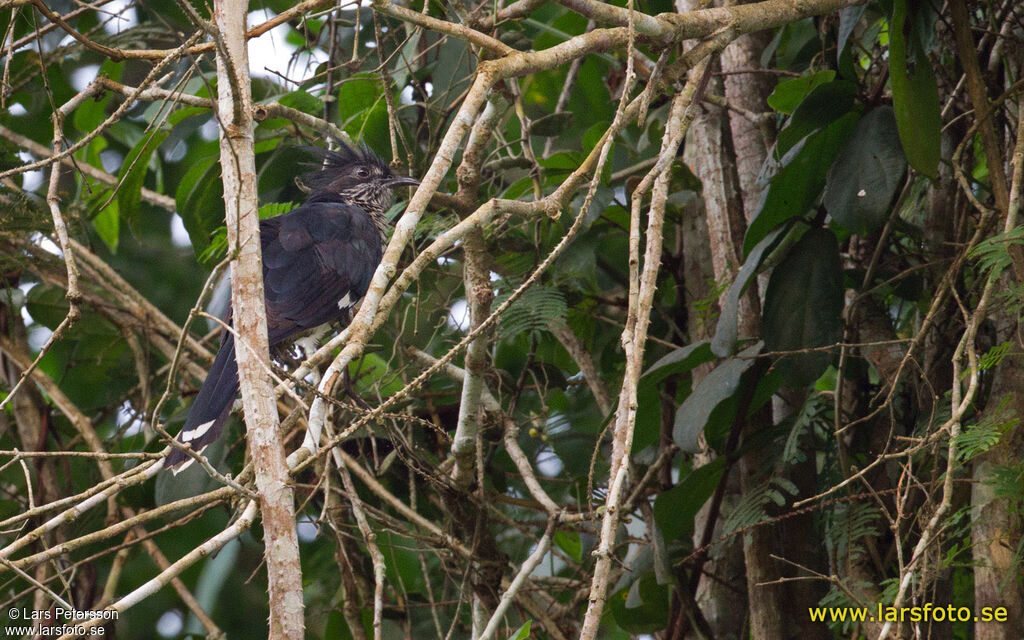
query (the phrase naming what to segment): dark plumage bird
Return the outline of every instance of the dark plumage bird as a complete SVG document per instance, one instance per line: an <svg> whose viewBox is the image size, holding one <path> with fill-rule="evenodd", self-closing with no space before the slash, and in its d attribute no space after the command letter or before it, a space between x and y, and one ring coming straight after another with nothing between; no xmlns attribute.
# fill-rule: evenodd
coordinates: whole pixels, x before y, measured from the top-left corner
<svg viewBox="0 0 1024 640"><path fill-rule="evenodd" d="M260 227L267 322L270 346L277 345L301 333L327 323L347 321L350 309L361 300L381 259L387 223L384 215L393 202L395 188L419 184L415 179L396 175L367 147L352 148L342 144L338 151L315 149L309 150L322 161L322 169L303 176L303 182L311 189L307 202L288 213L260 221ZM239 388L233 336L225 331L220 349L194 402L178 440L200 451L219 437ZM171 468L191 459L179 449L173 449L166 458L164 467Z"/></svg>

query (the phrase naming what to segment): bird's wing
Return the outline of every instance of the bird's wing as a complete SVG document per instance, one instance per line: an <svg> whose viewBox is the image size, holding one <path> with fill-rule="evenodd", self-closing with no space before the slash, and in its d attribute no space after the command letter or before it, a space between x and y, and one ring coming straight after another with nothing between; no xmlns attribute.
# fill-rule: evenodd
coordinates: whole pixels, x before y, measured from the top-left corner
<svg viewBox="0 0 1024 640"><path fill-rule="evenodd" d="M296 333L341 318L365 294L374 271L381 258L380 235L370 216L359 207L333 202L316 202L303 205L284 215L261 222L261 240L264 268L264 282L271 342L276 343Z"/></svg>

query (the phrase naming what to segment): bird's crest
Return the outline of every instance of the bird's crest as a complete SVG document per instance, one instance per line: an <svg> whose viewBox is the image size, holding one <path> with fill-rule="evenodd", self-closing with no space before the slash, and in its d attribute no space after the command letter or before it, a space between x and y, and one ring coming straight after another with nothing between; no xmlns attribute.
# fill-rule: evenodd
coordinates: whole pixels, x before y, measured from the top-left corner
<svg viewBox="0 0 1024 640"><path fill-rule="evenodd" d="M361 165L379 170L379 176L387 176L391 173L387 164L375 154L373 150L364 143L360 144L353 148L339 139L334 138L338 148L334 150L317 147L300 147L317 161L303 164L318 168L302 175L299 179L305 186L314 191L325 189L354 166Z"/></svg>

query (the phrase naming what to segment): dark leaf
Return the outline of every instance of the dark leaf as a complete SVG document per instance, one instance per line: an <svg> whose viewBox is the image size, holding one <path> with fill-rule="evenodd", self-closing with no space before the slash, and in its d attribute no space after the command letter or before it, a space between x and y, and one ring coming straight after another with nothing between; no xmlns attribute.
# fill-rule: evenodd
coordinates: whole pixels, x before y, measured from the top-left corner
<svg viewBox="0 0 1024 640"><path fill-rule="evenodd" d="M214 232L224 223L223 206L223 188L217 156L208 156L197 161L190 167L179 184L176 193L176 204L178 213L182 218L194 250L197 256L201 255L210 243Z"/></svg>
<svg viewBox="0 0 1024 640"><path fill-rule="evenodd" d="M676 411L673 430L673 440L683 451L694 452L699 450L698 437L704 430L713 411L724 401L734 396L739 387L741 377L755 362L754 358L763 346L759 343L742 351L737 357L726 360L720 364L706 377L697 386Z"/></svg>
<svg viewBox="0 0 1024 640"><path fill-rule="evenodd" d="M129 152L122 165L119 175L120 184L117 194L118 205L121 215L131 218L137 217L141 200L141 190L148 170L148 166L155 151L169 134L168 130L157 130L146 136Z"/></svg>
<svg viewBox="0 0 1024 640"><path fill-rule="evenodd" d="M616 622L625 630L634 634L651 633L663 628L667 622L669 588L658 584L654 571L648 571L635 580L631 585L616 592L609 599L609 604Z"/></svg>
<svg viewBox="0 0 1024 640"><path fill-rule="evenodd" d="M828 346L837 343L842 337L843 277L838 244L834 234L828 229L817 228L810 230L792 247L784 260L773 270L766 293L762 321L762 327L766 351L796 351ZM827 349L787 355L779 361L778 367L788 385L794 387L810 384L822 374L832 360L832 355Z"/></svg>
<svg viewBox="0 0 1024 640"><path fill-rule="evenodd" d="M832 217L855 234L866 235L884 223L894 194L899 186L907 162L898 141L896 121L891 107L884 106L870 112L861 120L849 141L833 163L828 175L823 197L826 208Z"/></svg>
<svg viewBox="0 0 1024 640"><path fill-rule="evenodd" d="M687 540L694 534L694 522L698 511L711 496L721 478L725 465L726 457L718 457L710 462L691 471L674 487L658 495L653 506L655 521L666 540Z"/></svg>
<svg viewBox="0 0 1024 640"><path fill-rule="evenodd" d="M574 115L570 112L560 112L546 115L532 122L530 128L531 134L543 137L553 137L563 134L567 128L571 125Z"/></svg>
<svg viewBox="0 0 1024 640"><path fill-rule="evenodd" d="M738 309L739 299L756 274L765 254L776 245L776 241L783 237L783 232L787 230L787 226L780 226L765 236L751 251L741 267L722 300L720 312L714 336L711 342L711 352L717 357L726 357L732 354L735 348L738 335Z"/></svg>
<svg viewBox="0 0 1024 640"><path fill-rule="evenodd" d="M936 79L930 61L915 38L908 39L905 27L907 16L907 0L894 0L890 32L890 70L894 109L899 135L909 163L915 170L928 177L936 177L940 157L941 135L941 110Z"/></svg>
<svg viewBox="0 0 1024 640"><path fill-rule="evenodd" d="M791 149L783 159L783 167L772 180L760 209L748 229L744 242L744 255L748 254L772 229L789 219L804 215L817 201L825 184L828 169L839 151L853 130L859 118L857 113L849 112L823 130L810 135L800 144Z"/></svg>
<svg viewBox="0 0 1024 640"><path fill-rule="evenodd" d="M657 384L669 375L680 373L687 373L697 366L715 359L706 339L677 349L652 364L642 376L644 383Z"/></svg>
<svg viewBox="0 0 1024 640"><path fill-rule="evenodd" d="M783 156L797 143L811 133L834 122L853 108L857 85L845 80L839 80L818 85L812 89L794 110L787 124L778 134L775 151L776 156Z"/></svg>
<svg viewBox="0 0 1024 640"><path fill-rule="evenodd" d="M846 7L839 12L839 26L837 40L837 61L840 61L847 42L854 29L860 21L866 8L865 4Z"/></svg>
<svg viewBox="0 0 1024 640"><path fill-rule="evenodd" d="M769 106L780 113L790 114L801 103L810 91L821 85L833 81L836 74L833 70L825 70L805 76L782 81L777 84L772 93L767 99Z"/></svg>

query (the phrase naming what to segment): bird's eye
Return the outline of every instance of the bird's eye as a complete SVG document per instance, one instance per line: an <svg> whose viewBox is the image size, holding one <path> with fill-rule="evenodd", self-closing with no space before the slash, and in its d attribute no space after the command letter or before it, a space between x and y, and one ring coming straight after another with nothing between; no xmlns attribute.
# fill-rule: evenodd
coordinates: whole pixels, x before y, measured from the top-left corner
<svg viewBox="0 0 1024 640"><path fill-rule="evenodd" d="M362 178L366 178L369 176L369 172L365 167L360 167L356 169L355 174L358 177Z"/></svg>

